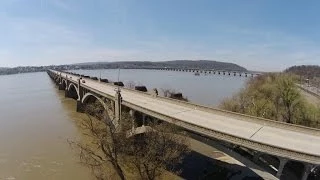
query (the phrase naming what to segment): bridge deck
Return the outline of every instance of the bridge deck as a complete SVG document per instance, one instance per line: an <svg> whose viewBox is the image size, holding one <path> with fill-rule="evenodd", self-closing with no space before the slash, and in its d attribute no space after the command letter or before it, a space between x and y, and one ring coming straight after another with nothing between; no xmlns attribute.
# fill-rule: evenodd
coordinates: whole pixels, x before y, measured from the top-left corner
<svg viewBox="0 0 320 180"><path fill-rule="evenodd" d="M211 110L207 108L196 105L186 105L182 103L176 103L173 99L172 101L161 98L157 98L130 90L122 88L121 93L124 102L131 103L151 111L159 113L172 118L198 126L237 137L249 140L254 142L258 142L272 146L308 154L315 156L320 157L320 130L290 125L282 123L272 122L258 118L239 115L237 114L213 109ZM101 83L97 81L86 79L84 85L93 89L111 96L115 96L115 86L109 85L105 83ZM72 77L73 81L79 77L67 74ZM62 76L67 76L63 72Z"/></svg>

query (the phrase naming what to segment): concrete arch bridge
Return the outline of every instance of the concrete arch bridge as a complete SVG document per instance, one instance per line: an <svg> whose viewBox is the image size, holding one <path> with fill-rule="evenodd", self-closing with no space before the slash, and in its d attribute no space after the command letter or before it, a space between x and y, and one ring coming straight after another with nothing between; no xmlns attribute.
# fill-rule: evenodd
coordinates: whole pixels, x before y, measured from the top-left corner
<svg viewBox="0 0 320 180"><path fill-rule="evenodd" d="M114 126L121 126L121 109L124 107L140 113L144 115L143 117L148 116L171 123L208 138L217 139L232 144L252 150L258 159L264 155L272 155L278 159L278 164L276 177L280 178L285 167L292 162L299 162L301 164L301 179L306 180L311 172L319 169L320 161L320 130L311 128L278 122L266 119L239 114L222 110L158 96L155 94L149 94L117 86L111 84L88 78L81 78L76 74L49 70L47 74L56 82L60 89L65 91L66 97L74 98L77 102L77 109L80 110L82 106L93 98L98 100L105 108L107 100L112 101L116 121ZM116 89L120 88L121 92Z"/></svg>

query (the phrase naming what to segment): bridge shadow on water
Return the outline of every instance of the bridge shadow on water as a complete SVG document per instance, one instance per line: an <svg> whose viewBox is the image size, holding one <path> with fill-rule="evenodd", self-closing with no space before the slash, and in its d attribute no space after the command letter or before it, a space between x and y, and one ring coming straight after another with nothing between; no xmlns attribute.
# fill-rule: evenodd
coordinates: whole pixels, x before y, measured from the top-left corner
<svg viewBox="0 0 320 180"><path fill-rule="evenodd" d="M181 171L180 177L184 179L191 180L205 180L209 179L226 180L230 179L231 180L258 180L263 179L254 172L247 167L236 164L231 164L211 158L197 152L193 151L187 155L180 166L178 167Z"/></svg>

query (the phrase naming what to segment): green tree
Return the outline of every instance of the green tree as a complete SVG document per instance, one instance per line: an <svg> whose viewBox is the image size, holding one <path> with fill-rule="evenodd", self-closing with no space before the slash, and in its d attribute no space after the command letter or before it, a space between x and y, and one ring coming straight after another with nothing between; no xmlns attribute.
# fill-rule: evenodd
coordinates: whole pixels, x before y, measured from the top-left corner
<svg viewBox="0 0 320 180"><path fill-rule="evenodd" d="M220 106L221 108L235 112L261 117L269 119L314 127L319 127L320 109L307 102L298 89L295 84L298 78L294 75L285 73L269 73L257 77L251 80L247 83L246 88L242 90L231 98L223 101Z"/></svg>
<svg viewBox="0 0 320 180"><path fill-rule="evenodd" d="M277 91L274 93L279 94L278 99L279 97L280 106L284 107L284 111L282 114L283 120L288 123L293 123L295 120L295 114L301 106L303 106L301 99L301 96L297 88L293 79L293 78L288 75L281 75L277 77L276 82Z"/></svg>

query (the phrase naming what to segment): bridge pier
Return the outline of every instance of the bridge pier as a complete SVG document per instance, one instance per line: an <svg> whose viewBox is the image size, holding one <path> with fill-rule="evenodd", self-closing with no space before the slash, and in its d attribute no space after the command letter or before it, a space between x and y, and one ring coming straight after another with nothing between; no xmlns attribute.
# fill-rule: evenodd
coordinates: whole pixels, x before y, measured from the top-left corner
<svg viewBox="0 0 320 180"><path fill-rule="evenodd" d="M115 102L114 107L115 122L114 124L116 128L121 128L121 105L122 99L120 91L120 89L117 89L116 92L114 102Z"/></svg>
<svg viewBox="0 0 320 180"><path fill-rule="evenodd" d="M284 168L286 164L288 161L288 159L280 157L279 158L280 162L277 174L276 175L277 178L280 179Z"/></svg>
<svg viewBox="0 0 320 180"><path fill-rule="evenodd" d="M82 102L78 100L77 101L76 111L79 112L83 112L83 107L84 109Z"/></svg>
<svg viewBox="0 0 320 180"><path fill-rule="evenodd" d="M82 86L81 88L81 81L82 80L78 79L78 83L77 84L79 92L79 93L78 97L79 96L77 100L77 105L76 109L77 107L76 111L79 112L83 112L83 107L82 100L84 95L84 91Z"/></svg>
<svg viewBox="0 0 320 180"><path fill-rule="evenodd" d="M305 180L307 180L309 175L310 174L313 167L313 165L308 163L305 163L304 165L304 169L302 178L300 179Z"/></svg>
<svg viewBox="0 0 320 180"><path fill-rule="evenodd" d="M130 115L132 119L132 130L136 129L135 128L135 119L134 112L135 114L134 110L131 109L129 112Z"/></svg>
<svg viewBox="0 0 320 180"><path fill-rule="evenodd" d="M256 164L258 162L260 157L262 154L261 152L255 151L253 153L253 160Z"/></svg>
<svg viewBox="0 0 320 180"><path fill-rule="evenodd" d="M65 98L71 98L71 96L67 88L65 91Z"/></svg>
<svg viewBox="0 0 320 180"><path fill-rule="evenodd" d="M142 122L143 122L142 126L145 126L146 120L146 115L144 114L142 114Z"/></svg>
<svg viewBox="0 0 320 180"><path fill-rule="evenodd" d="M63 86L62 82L60 81L61 82L57 85L59 86L58 89L61 90L65 90L65 88Z"/></svg>
<svg viewBox="0 0 320 180"><path fill-rule="evenodd" d="M68 98L70 97L70 95L68 91L69 84L68 75L66 75L66 82L65 93L65 97Z"/></svg>

